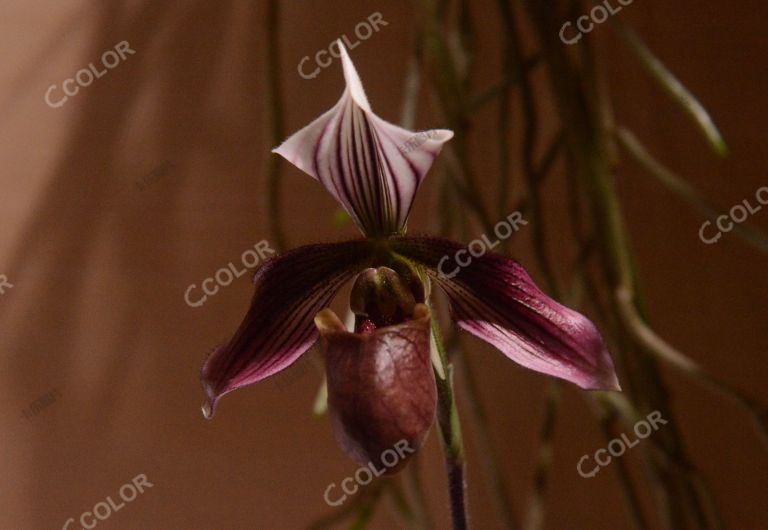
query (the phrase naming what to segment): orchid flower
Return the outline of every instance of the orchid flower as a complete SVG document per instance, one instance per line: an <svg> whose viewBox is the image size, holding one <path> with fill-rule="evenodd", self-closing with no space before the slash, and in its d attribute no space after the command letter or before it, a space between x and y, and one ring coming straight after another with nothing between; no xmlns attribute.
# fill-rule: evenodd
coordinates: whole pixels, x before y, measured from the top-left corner
<svg viewBox="0 0 768 530"><path fill-rule="evenodd" d="M273 151L319 181L345 209L365 238L336 243L306 245L286 252L265 263L254 275L255 292L248 312L233 338L210 355L202 368L202 382L207 397L204 414L211 418L217 402L225 393L258 382L287 368L321 339L327 377L328 409L336 437L343 450L360 464L378 463L382 452L405 440L413 451L421 447L435 417L436 385L430 354L431 315L429 305L432 282L447 294L453 320L460 328L496 347L508 358L529 369L566 380L586 389L619 389L613 364L600 333L586 317L552 300L539 289L518 262L496 254L485 254L449 277L438 273L439 261L463 248L463 244L442 238L406 236L406 224L416 192L445 142L454 135L448 129L419 133L420 146L412 149L417 134L387 122L373 113L353 63L339 41L346 88L337 104ZM354 330L349 330L328 306L339 289L354 278L349 305L355 316Z"/></svg>

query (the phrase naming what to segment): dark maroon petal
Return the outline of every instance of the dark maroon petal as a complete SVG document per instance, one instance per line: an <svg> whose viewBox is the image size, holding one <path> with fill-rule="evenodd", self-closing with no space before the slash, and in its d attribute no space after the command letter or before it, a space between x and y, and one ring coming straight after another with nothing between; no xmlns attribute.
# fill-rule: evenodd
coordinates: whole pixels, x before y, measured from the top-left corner
<svg viewBox="0 0 768 530"><path fill-rule="evenodd" d="M619 390L619 386L611 358L601 336L594 325L584 316L552 300L537 287L520 264L515 261L493 253L471 258L471 263L461 268L455 262L456 253L466 247L456 242L439 238L398 238L391 241L394 251L415 261L425 267L432 278L442 287L449 297L453 316L461 328L496 347L511 359L527 368L567 380L585 389Z"/></svg>
<svg viewBox="0 0 768 530"><path fill-rule="evenodd" d="M216 401L223 395L233 390L256 382L280 371L289 366L317 340L317 333L313 320L316 313L329 304L339 287L366 266L370 246L364 239L342 243L310 245L291 250L265 263L254 276L255 292L248 312L236 333L229 343L215 350L204 364L201 377L207 400L203 410L209 418L212 414Z"/></svg>
<svg viewBox="0 0 768 530"><path fill-rule="evenodd" d="M321 333L326 362L329 411L337 440L347 455L362 465L372 463L377 470L389 474L397 472L422 445L434 420L436 404L436 386L430 359L430 312L424 304L416 304L413 320L377 329L370 333L349 333L331 310L327 309L318 314L316 321Z"/></svg>

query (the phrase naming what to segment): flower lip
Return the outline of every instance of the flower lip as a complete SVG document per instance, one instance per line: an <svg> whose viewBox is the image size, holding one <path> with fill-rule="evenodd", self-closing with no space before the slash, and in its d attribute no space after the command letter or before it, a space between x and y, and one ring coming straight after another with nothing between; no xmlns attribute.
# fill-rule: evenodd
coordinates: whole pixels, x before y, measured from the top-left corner
<svg viewBox="0 0 768 530"><path fill-rule="evenodd" d="M373 113L358 74L343 44L339 41L346 87L340 99L334 107L294 134L273 150L300 169L319 181L350 215L365 236L376 237L404 233L408 216L417 190L444 144L454 134L449 130L436 129L427 134L410 131L385 121ZM412 145L417 135L424 140L417 148L408 151L402 147Z"/></svg>
<svg viewBox="0 0 768 530"><path fill-rule="evenodd" d="M315 321L321 336L327 374L329 411L336 438L345 453L361 465L372 463L389 475L398 471L407 463L407 456L394 467L382 466L384 452L404 442L414 452L422 446L434 420L437 395L435 381L430 358L430 312L425 304L416 304L411 320L379 328L372 332L363 334L348 332L332 310L326 309L317 314Z"/></svg>

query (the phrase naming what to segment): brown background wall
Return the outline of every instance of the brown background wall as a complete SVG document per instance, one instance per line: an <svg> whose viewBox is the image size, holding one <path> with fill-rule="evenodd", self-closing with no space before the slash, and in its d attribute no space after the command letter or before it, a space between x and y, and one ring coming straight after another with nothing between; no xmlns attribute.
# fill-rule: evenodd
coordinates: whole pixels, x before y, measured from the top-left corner
<svg viewBox="0 0 768 530"><path fill-rule="evenodd" d="M326 419L313 419L309 413L320 376L311 368L227 396L213 422L201 419L198 371L207 352L235 329L251 295L247 276L195 309L184 304L184 292L267 236L262 173L271 147L265 135L263 3L227 0L215 2L4 1L0 24L0 270L15 287L0 297L0 448L0 529L57 529L143 472L155 486L97 528L294 529L328 510L321 497L326 486L347 476L356 468L337 449ZM765 2L649 2L635 2L621 13L712 112L732 150L729 160L715 160L688 121L648 78L603 25L588 36L603 43L619 121L632 126L665 163L683 173L718 203L730 208L768 184L764 128L767 122ZM765 354L768 345L766 257L726 234L716 245L703 245L696 234L704 219L628 163L618 176L654 324L668 339L724 379L768 402ZM336 62L311 81L298 76L295 65L378 10L389 25L352 52L376 113L392 121L398 120L406 58L413 39L414 19L409 2L380 0L355 2L284 2L282 62L287 132L295 130L334 104L344 86ZM716 494L731 529L764 529L768 460L747 420L733 405L673 373L668 373L679 430ZM567 388L557 426L553 484L547 503L547 529L628 528L621 492L610 467L588 481L576 475L576 461L604 444L591 414L575 389ZM471 341L497 448L517 506L522 506L529 489L546 379L513 366L488 348ZM338 239L354 232L333 226L333 201L310 179L285 165L286 209L291 244ZM62 81L124 39L137 54L57 109L43 103L46 88ZM484 0L474 6L479 29L477 90L493 85L498 73L498 30L492 2ZM434 431L422 460L432 510L445 528L444 476ZM470 435L470 504L476 529L496 528ZM495 106L479 111L473 135L478 173L495 177L495 156L483 133L494 124ZM428 179L410 226L428 231L434 188ZM52 404L28 420L22 412L52 389L61 392ZM417 126L439 126L425 96ZM395 528L391 512L383 508L371 528ZM552 189L549 209L564 207L562 190ZM515 254L524 262L531 262L523 234ZM768 229L768 210L754 216L754 224ZM634 473L640 473L633 454L627 455Z"/></svg>

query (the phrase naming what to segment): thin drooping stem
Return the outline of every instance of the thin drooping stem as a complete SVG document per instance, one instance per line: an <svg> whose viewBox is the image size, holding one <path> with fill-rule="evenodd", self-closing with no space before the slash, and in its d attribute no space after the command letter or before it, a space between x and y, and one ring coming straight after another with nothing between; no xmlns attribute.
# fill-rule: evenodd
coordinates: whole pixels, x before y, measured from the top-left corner
<svg viewBox="0 0 768 530"><path fill-rule="evenodd" d="M455 134L453 141L448 145L445 151L447 161L452 167L454 175L459 178L455 181L464 197L466 203L477 217L486 232L490 233L494 224L485 207L481 191L469 159L469 150L468 137L470 121L467 111L468 70L456 64L442 30L438 22L440 4L434 0L421 0L422 16L424 21L423 40L425 54L435 66L433 70L435 93L448 126ZM472 56L470 52L464 52L467 59Z"/></svg>
<svg viewBox="0 0 768 530"><path fill-rule="evenodd" d="M622 127L616 129L616 138L625 151L649 174L707 218L713 220L725 210L714 205L701 196L699 192L683 178L664 166L661 162L654 158L648 150L632 132ZM768 253L768 235L748 223L734 224L733 232L744 241L762 252Z"/></svg>
<svg viewBox="0 0 768 530"><path fill-rule="evenodd" d="M768 411L753 399L708 373L697 363L669 344L648 325L631 302L633 294L627 289L621 286L616 293L620 316L627 329L643 348L655 357L732 400L744 410L750 416L763 444L768 450Z"/></svg>
<svg viewBox="0 0 768 530"><path fill-rule="evenodd" d="M625 461L622 459L616 459L614 469L621 485L634 527L638 530L646 530L649 528L648 523L643 513L637 490L630 477ZM610 440L615 438L619 433L615 432L613 427L615 418L611 410L606 407L601 415L600 422L603 433L605 439Z"/></svg>
<svg viewBox="0 0 768 530"><path fill-rule="evenodd" d="M458 411L454 397L453 384L453 369L447 357L435 317L432 317L432 333L437 347L442 368L445 378L441 377L439 372L435 370L438 398L438 411L437 416L440 429L441 439L448 479L453 530L464 530L468 529L465 493L465 487L464 466L465 462L463 441Z"/></svg>
<svg viewBox="0 0 768 530"><path fill-rule="evenodd" d="M683 500L688 506L690 519L697 529L707 527L717 530L724 528L718 509L705 481L685 452L677 427L673 425L663 439L653 439L659 455L657 465L652 469L657 479L677 482ZM586 88L590 91L595 110L596 137L606 168L616 166L618 162L618 151L611 133L616 127L610 102L605 88L606 84L600 75L594 53L589 46L584 46L582 57L585 64ZM624 348L632 352L631 360L639 365L640 370L655 370L653 363L642 358L648 352L643 346L642 342L627 326L626 320L618 316L619 332L625 343ZM635 259L629 246L629 236L624 232L625 247L623 251L628 257L630 283L634 296L627 309L635 314L642 322L646 322L636 269ZM644 373L650 380L650 389L657 394L651 394L651 399L658 399L663 405L666 398L666 389L660 379L662 374L657 373L655 382L652 374ZM614 189L607 199L615 205L610 207L621 215L619 201ZM621 308L615 310L622 286L613 290L614 312L622 313ZM671 508L672 499L666 498L666 505ZM598 187L603 188L609 181L604 180ZM638 406L648 405L638 398ZM679 523L673 523L669 525L678 528ZM676 512L670 508L669 512L674 516Z"/></svg>
<svg viewBox="0 0 768 530"><path fill-rule="evenodd" d="M539 437L539 448L533 482L533 490L529 497L524 530L539 530L543 528L544 518L544 500L548 489L550 473L553 459L553 442L555 422L560 401L560 383L556 381L551 381L548 386L543 419Z"/></svg>
<svg viewBox="0 0 768 530"><path fill-rule="evenodd" d="M462 530L467 529L465 497L465 482L463 473L464 459L463 444L458 413L453 395L452 371L443 347L435 316L432 320L432 333L439 350L443 369L446 379L442 379L436 370L436 377L438 393L438 421L440 426L441 438L449 485L449 496L454 530ZM415 109L421 77L420 72L420 61L424 35L418 34L416 47L410 63L406 81L406 91L402 114L402 126L411 129L415 121ZM410 473L414 494L421 509L419 522L425 526L429 527L429 518L423 498L417 469L413 465ZM446 198L447 187L441 187L441 200ZM450 168L446 173L446 178L452 174Z"/></svg>
<svg viewBox="0 0 768 530"><path fill-rule="evenodd" d="M708 112L698 100L653 53L636 33L630 28L622 23L619 17L611 17L610 24L620 38L636 56L641 64L646 70L685 112L704 135L710 146L716 154L723 157L728 154L728 148L718 129Z"/></svg>
<svg viewBox="0 0 768 530"><path fill-rule="evenodd" d="M518 81L509 71L505 71L501 82L496 84L470 99L467 104L467 113L474 113L478 111L484 106L507 91L515 87ZM530 70L532 72L541 62L540 56L536 54L525 59L523 68L523 72L527 75Z"/></svg>
<svg viewBox="0 0 768 530"><path fill-rule="evenodd" d="M595 86L594 81L585 82L579 69L563 48L557 36L557 28L561 22L555 12L535 0L525 0L525 4L550 72L550 80L566 137L566 142L581 184L587 189L594 220L593 225L598 227L599 244L607 277L613 287L626 286L634 291L633 303L641 306L641 300L637 297L634 264L610 172L609 161L606 155L606 133L603 127L602 106L596 93L587 91L586 86ZM638 395L634 396L644 407L659 411L666 416L672 417L665 388L655 359L642 355L634 355L629 358L632 367L627 372ZM702 500L685 474L671 472L663 483L673 501L667 505L674 528L688 528L691 520L695 526L704 528L706 524ZM669 428L660 434L670 453L680 462L688 462L674 422ZM663 475L668 470L658 469Z"/></svg>
<svg viewBox="0 0 768 530"><path fill-rule="evenodd" d="M404 85L404 93L401 111L400 126L410 130L415 128L416 116L416 111L421 83L421 55L422 53L421 36L417 34L415 45L408 63Z"/></svg>

